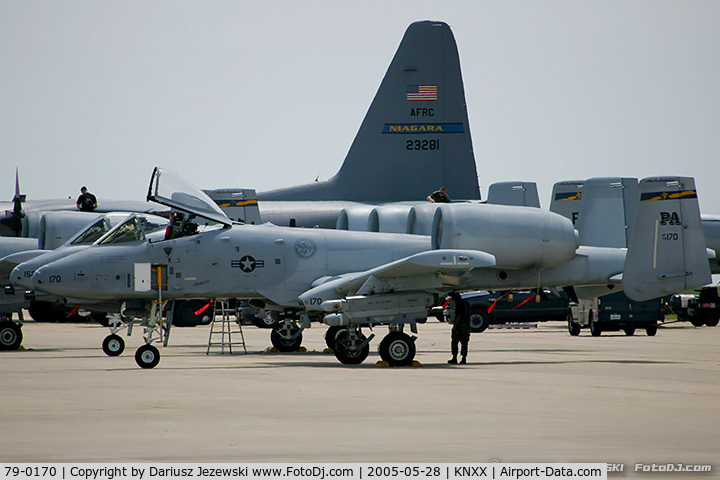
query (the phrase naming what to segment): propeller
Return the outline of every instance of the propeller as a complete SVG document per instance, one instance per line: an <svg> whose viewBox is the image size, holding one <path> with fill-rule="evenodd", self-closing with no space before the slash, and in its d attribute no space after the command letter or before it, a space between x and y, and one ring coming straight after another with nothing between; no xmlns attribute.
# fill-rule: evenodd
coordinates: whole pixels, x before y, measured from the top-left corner
<svg viewBox="0 0 720 480"><path fill-rule="evenodd" d="M14 234L17 237L21 236L22 230L22 220L25 216L25 215L22 209L22 204L26 199L26 195L20 194L19 177L18 169L16 167L16 179L15 194L12 200L14 204L13 211L5 211L5 217L0 219L0 224L5 227L11 230Z"/></svg>

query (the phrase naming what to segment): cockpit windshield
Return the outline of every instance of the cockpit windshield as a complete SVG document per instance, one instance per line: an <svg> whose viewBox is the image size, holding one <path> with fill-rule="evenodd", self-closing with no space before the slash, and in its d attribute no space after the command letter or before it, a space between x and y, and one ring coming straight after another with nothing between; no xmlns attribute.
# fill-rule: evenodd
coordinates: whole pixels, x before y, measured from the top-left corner
<svg viewBox="0 0 720 480"><path fill-rule="evenodd" d="M156 167L152 176L147 199L209 220L229 226L232 222L209 196L173 173Z"/></svg>
<svg viewBox="0 0 720 480"><path fill-rule="evenodd" d="M89 245L93 243L110 230L110 224L107 219L101 218L96 222L94 223L68 243L71 245Z"/></svg>
<svg viewBox="0 0 720 480"><path fill-rule="evenodd" d="M97 242L96 245L113 245L132 242L143 241L146 239L141 223L136 215L131 215L127 220L114 228Z"/></svg>

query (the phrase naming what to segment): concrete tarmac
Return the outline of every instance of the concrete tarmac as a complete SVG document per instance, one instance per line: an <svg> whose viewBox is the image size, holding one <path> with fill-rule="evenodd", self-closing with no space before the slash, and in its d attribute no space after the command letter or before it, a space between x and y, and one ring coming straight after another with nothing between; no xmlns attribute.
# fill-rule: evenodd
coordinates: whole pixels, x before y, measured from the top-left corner
<svg viewBox="0 0 720 480"><path fill-rule="evenodd" d="M248 354L220 355L217 346L206 356L209 327L173 329L169 347L160 348L162 359L156 369L142 370L135 364L134 351L143 342L140 328L126 338L127 348L121 357L106 357L99 347L108 330L96 324L24 324L23 351L0 352L0 462L469 462L601 462L625 464L625 476L632 476L635 463L713 464L713 477L720 471L720 375L720 328L695 328L684 322L661 327L654 338L640 331L630 338L621 332L592 337L585 329L578 338L569 336L565 324L552 322L529 329L494 329L472 336L468 366L448 366L449 326L432 319L419 327L416 358L423 366L398 368L379 367L376 346L387 330L378 327L369 358L359 366L345 366L324 351L324 325L305 331L306 353L268 353L269 330L243 326Z"/></svg>

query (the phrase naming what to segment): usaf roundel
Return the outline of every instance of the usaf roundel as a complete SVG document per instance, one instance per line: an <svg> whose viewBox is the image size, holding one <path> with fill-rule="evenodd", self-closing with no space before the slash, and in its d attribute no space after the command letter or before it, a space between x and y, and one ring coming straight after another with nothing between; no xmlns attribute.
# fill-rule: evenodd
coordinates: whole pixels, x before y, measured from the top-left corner
<svg viewBox="0 0 720 480"><path fill-rule="evenodd" d="M294 250L297 256L304 259L309 259L316 253L317 249L317 245L313 240L309 239L298 239L294 245Z"/></svg>
<svg viewBox="0 0 720 480"><path fill-rule="evenodd" d="M248 273L253 272L257 268L264 268L264 261L254 259L251 255L247 255L238 260L233 260L230 265L234 268L240 268L243 272Z"/></svg>

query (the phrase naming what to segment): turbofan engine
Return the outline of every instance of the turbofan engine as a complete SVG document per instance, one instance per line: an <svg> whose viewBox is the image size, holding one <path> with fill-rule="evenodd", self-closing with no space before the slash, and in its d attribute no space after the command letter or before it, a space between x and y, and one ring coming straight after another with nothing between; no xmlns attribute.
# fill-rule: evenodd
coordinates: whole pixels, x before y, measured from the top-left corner
<svg viewBox="0 0 720 480"><path fill-rule="evenodd" d="M489 253L495 256L498 267L512 269L527 269L552 267L572 260L579 245L579 237L570 220L559 215L536 208L483 204L451 204L438 207L433 220L432 235L432 249L473 249Z"/></svg>

